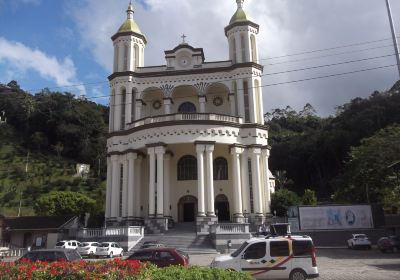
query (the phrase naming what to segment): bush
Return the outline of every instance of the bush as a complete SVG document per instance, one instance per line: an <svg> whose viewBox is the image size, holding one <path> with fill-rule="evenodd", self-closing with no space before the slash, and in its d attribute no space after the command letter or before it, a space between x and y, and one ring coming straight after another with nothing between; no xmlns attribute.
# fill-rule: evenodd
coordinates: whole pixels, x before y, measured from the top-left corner
<svg viewBox="0 0 400 280"><path fill-rule="evenodd" d="M293 192L286 189L280 189L271 195L271 209L274 213L276 211L277 216L282 216L280 217L286 216L288 208L288 207L293 206L299 205L300 200L296 193Z"/></svg>
<svg viewBox="0 0 400 280"><path fill-rule="evenodd" d="M198 267L194 266L190 267L174 266L163 268L158 268L152 265L142 263L135 261L127 261L116 259L111 261L89 262L84 261L74 262L53 262L55 263L39 262L31 263L26 261L22 261L18 263L0 263L0 280L18 279L23 280L33 279L38 280L62 280L60 279L75 280L98 279L117 280L123 279L130 280L176 280L174 279L186 280L252 280L251 276L247 274L224 270Z"/></svg>

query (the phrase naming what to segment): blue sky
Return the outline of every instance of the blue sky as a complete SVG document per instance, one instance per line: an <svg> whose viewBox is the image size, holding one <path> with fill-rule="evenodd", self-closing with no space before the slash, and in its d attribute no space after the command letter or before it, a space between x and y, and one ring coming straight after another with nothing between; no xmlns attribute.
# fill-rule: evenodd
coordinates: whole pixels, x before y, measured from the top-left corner
<svg viewBox="0 0 400 280"><path fill-rule="evenodd" d="M126 18L125 11L129 0L0 0L0 83L7 83L14 78L25 90L35 90L47 87L55 90L70 91L77 95L84 94L88 97L109 95L107 80L112 64L112 43L110 38ZM245 9L261 27L258 42L265 74L340 62L393 54L390 38L390 33L384 0L245 0ZM203 47L207 61L228 59L228 49L223 29L236 9L235 0L144 0L134 2L136 11L134 17L148 40L145 57L145 66L164 64L164 50L173 49L180 41L182 32L188 36L188 42L195 47ZM263 88L265 110L289 105L298 110L309 101L321 115L333 114L336 106L344 103L357 96L364 97L376 90L384 90L390 88L398 78L394 67L338 77L298 83L286 83L289 81L394 64L396 60L392 57L374 59L311 71L290 72L278 75L266 75L262 84L285 83L279 86ZM310 54L279 59L267 59L272 57L374 40L378 42L316 53L324 58L315 58ZM400 1L391 0L396 28L400 34ZM93 100L107 104L107 98ZM85 84L80 86L70 85Z"/></svg>

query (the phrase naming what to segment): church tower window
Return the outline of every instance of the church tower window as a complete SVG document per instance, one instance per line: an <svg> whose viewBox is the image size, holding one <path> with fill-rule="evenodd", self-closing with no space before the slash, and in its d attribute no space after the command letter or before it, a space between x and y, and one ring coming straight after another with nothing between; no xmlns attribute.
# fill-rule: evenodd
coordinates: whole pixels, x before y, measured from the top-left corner
<svg viewBox="0 0 400 280"><path fill-rule="evenodd" d="M131 117L130 119L132 123L135 119L136 111L136 90L134 89L132 89L131 96L132 94L131 103Z"/></svg>
<svg viewBox="0 0 400 280"><path fill-rule="evenodd" d="M197 180L197 160L194 156L188 155L186 155L179 159L177 169L177 181L193 180Z"/></svg>
<svg viewBox="0 0 400 280"><path fill-rule="evenodd" d="M180 113L196 113L196 108L194 104L190 102L185 102L183 103L179 106L178 111Z"/></svg>
<svg viewBox="0 0 400 280"><path fill-rule="evenodd" d="M226 159L222 157L219 157L214 160L214 180L228 180L228 163Z"/></svg>
<svg viewBox="0 0 400 280"><path fill-rule="evenodd" d="M235 63L236 63L237 52L236 47L236 42L235 38L232 38L231 44L232 52L232 62Z"/></svg>
<svg viewBox="0 0 400 280"><path fill-rule="evenodd" d="M241 52L242 62L246 62L246 51L245 42L245 38L244 34L241 34L240 39L241 37Z"/></svg>
<svg viewBox="0 0 400 280"><path fill-rule="evenodd" d="M118 67L119 51L119 46L116 44L114 48L114 72L118 72Z"/></svg>
<svg viewBox="0 0 400 280"><path fill-rule="evenodd" d="M252 62L257 63L257 55L256 40L254 35L252 34L250 38L252 39L250 40L251 46L251 50Z"/></svg>
<svg viewBox="0 0 400 280"><path fill-rule="evenodd" d="M135 55L134 53L135 61L135 67L139 67L139 48L137 44L136 43L134 47L134 51Z"/></svg>
<svg viewBox="0 0 400 280"><path fill-rule="evenodd" d="M121 104L118 104L118 106L121 106L121 129L124 129L125 127L125 117L126 113L125 112L126 96L126 90L125 88L121 90Z"/></svg>
<svg viewBox="0 0 400 280"><path fill-rule="evenodd" d="M124 62L123 67L124 71L128 71L128 46L126 45L124 45L124 60L123 60Z"/></svg>
<svg viewBox="0 0 400 280"><path fill-rule="evenodd" d="M243 82L244 97L244 101L245 117L245 122L250 122L250 110L249 105L250 107L249 93L248 82L246 81Z"/></svg>

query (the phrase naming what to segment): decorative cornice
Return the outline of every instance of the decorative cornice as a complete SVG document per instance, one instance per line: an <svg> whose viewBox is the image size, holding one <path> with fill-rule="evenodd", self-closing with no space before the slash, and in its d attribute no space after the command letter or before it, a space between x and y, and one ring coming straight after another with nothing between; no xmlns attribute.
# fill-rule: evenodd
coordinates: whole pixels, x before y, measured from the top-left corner
<svg viewBox="0 0 400 280"><path fill-rule="evenodd" d="M258 30L259 32L259 25L251 21L243 21L239 22L236 22L227 26L224 30L225 30L225 34L227 37L227 33L232 29L235 27L240 26L250 26Z"/></svg>
<svg viewBox="0 0 400 280"><path fill-rule="evenodd" d="M216 141L196 141L195 140L194 145L215 145L216 143Z"/></svg>
<svg viewBox="0 0 400 280"><path fill-rule="evenodd" d="M119 32L115 34L111 37L112 41L114 41L118 38L124 36L134 36L139 38L142 39L145 44L147 44L147 40L145 36L142 34L141 34L134 32L131 31L127 32Z"/></svg>
<svg viewBox="0 0 400 280"><path fill-rule="evenodd" d="M263 125L251 123L243 124L222 121L202 120L197 121L189 120L183 120L179 121L171 121L147 124L136 127L126 130L118 131L109 133L107 139L111 138L115 136L124 136L129 135L133 133L145 130L152 128L172 126L192 125L218 125L230 127L241 128L253 128L260 129L268 131L269 127L268 125Z"/></svg>
<svg viewBox="0 0 400 280"><path fill-rule="evenodd" d="M165 147L168 145L162 142L158 142L156 143L152 143L144 145L146 146L146 148L161 147Z"/></svg>
<svg viewBox="0 0 400 280"><path fill-rule="evenodd" d="M257 63L251 62L247 62L243 63L237 63L230 66L225 67L207 68L200 68L184 70L159 71L155 72L150 72L144 73L128 71L120 72L116 72L112 74L107 78L111 81L115 78L120 77L131 76L137 78L148 78L157 77L176 76L202 74L233 71L234 70L244 68L255 68L258 70L263 71L263 66Z"/></svg>

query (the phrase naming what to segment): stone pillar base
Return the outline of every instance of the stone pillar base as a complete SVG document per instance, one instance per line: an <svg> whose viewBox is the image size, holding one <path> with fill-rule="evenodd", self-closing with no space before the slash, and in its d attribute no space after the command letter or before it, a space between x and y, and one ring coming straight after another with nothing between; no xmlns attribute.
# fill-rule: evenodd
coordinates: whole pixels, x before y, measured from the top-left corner
<svg viewBox="0 0 400 280"><path fill-rule="evenodd" d="M210 231L210 225L218 223L218 217L214 216L215 217L209 216L198 216L196 219L196 229L197 235L209 235Z"/></svg>
<svg viewBox="0 0 400 280"><path fill-rule="evenodd" d="M108 227L115 227L120 226L120 223L117 218L106 218L105 222L105 226Z"/></svg>
<svg viewBox="0 0 400 280"><path fill-rule="evenodd" d="M168 231L168 218L149 218L145 220L145 232L148 234L157 234L164 233Z"/></svg>
<svg viewBox="0 0 400 280"><path fill-rule="evenodd" d="M242 216L234 216L233 218L233 222L236 223L246 223L246 219Z"/></svg>

